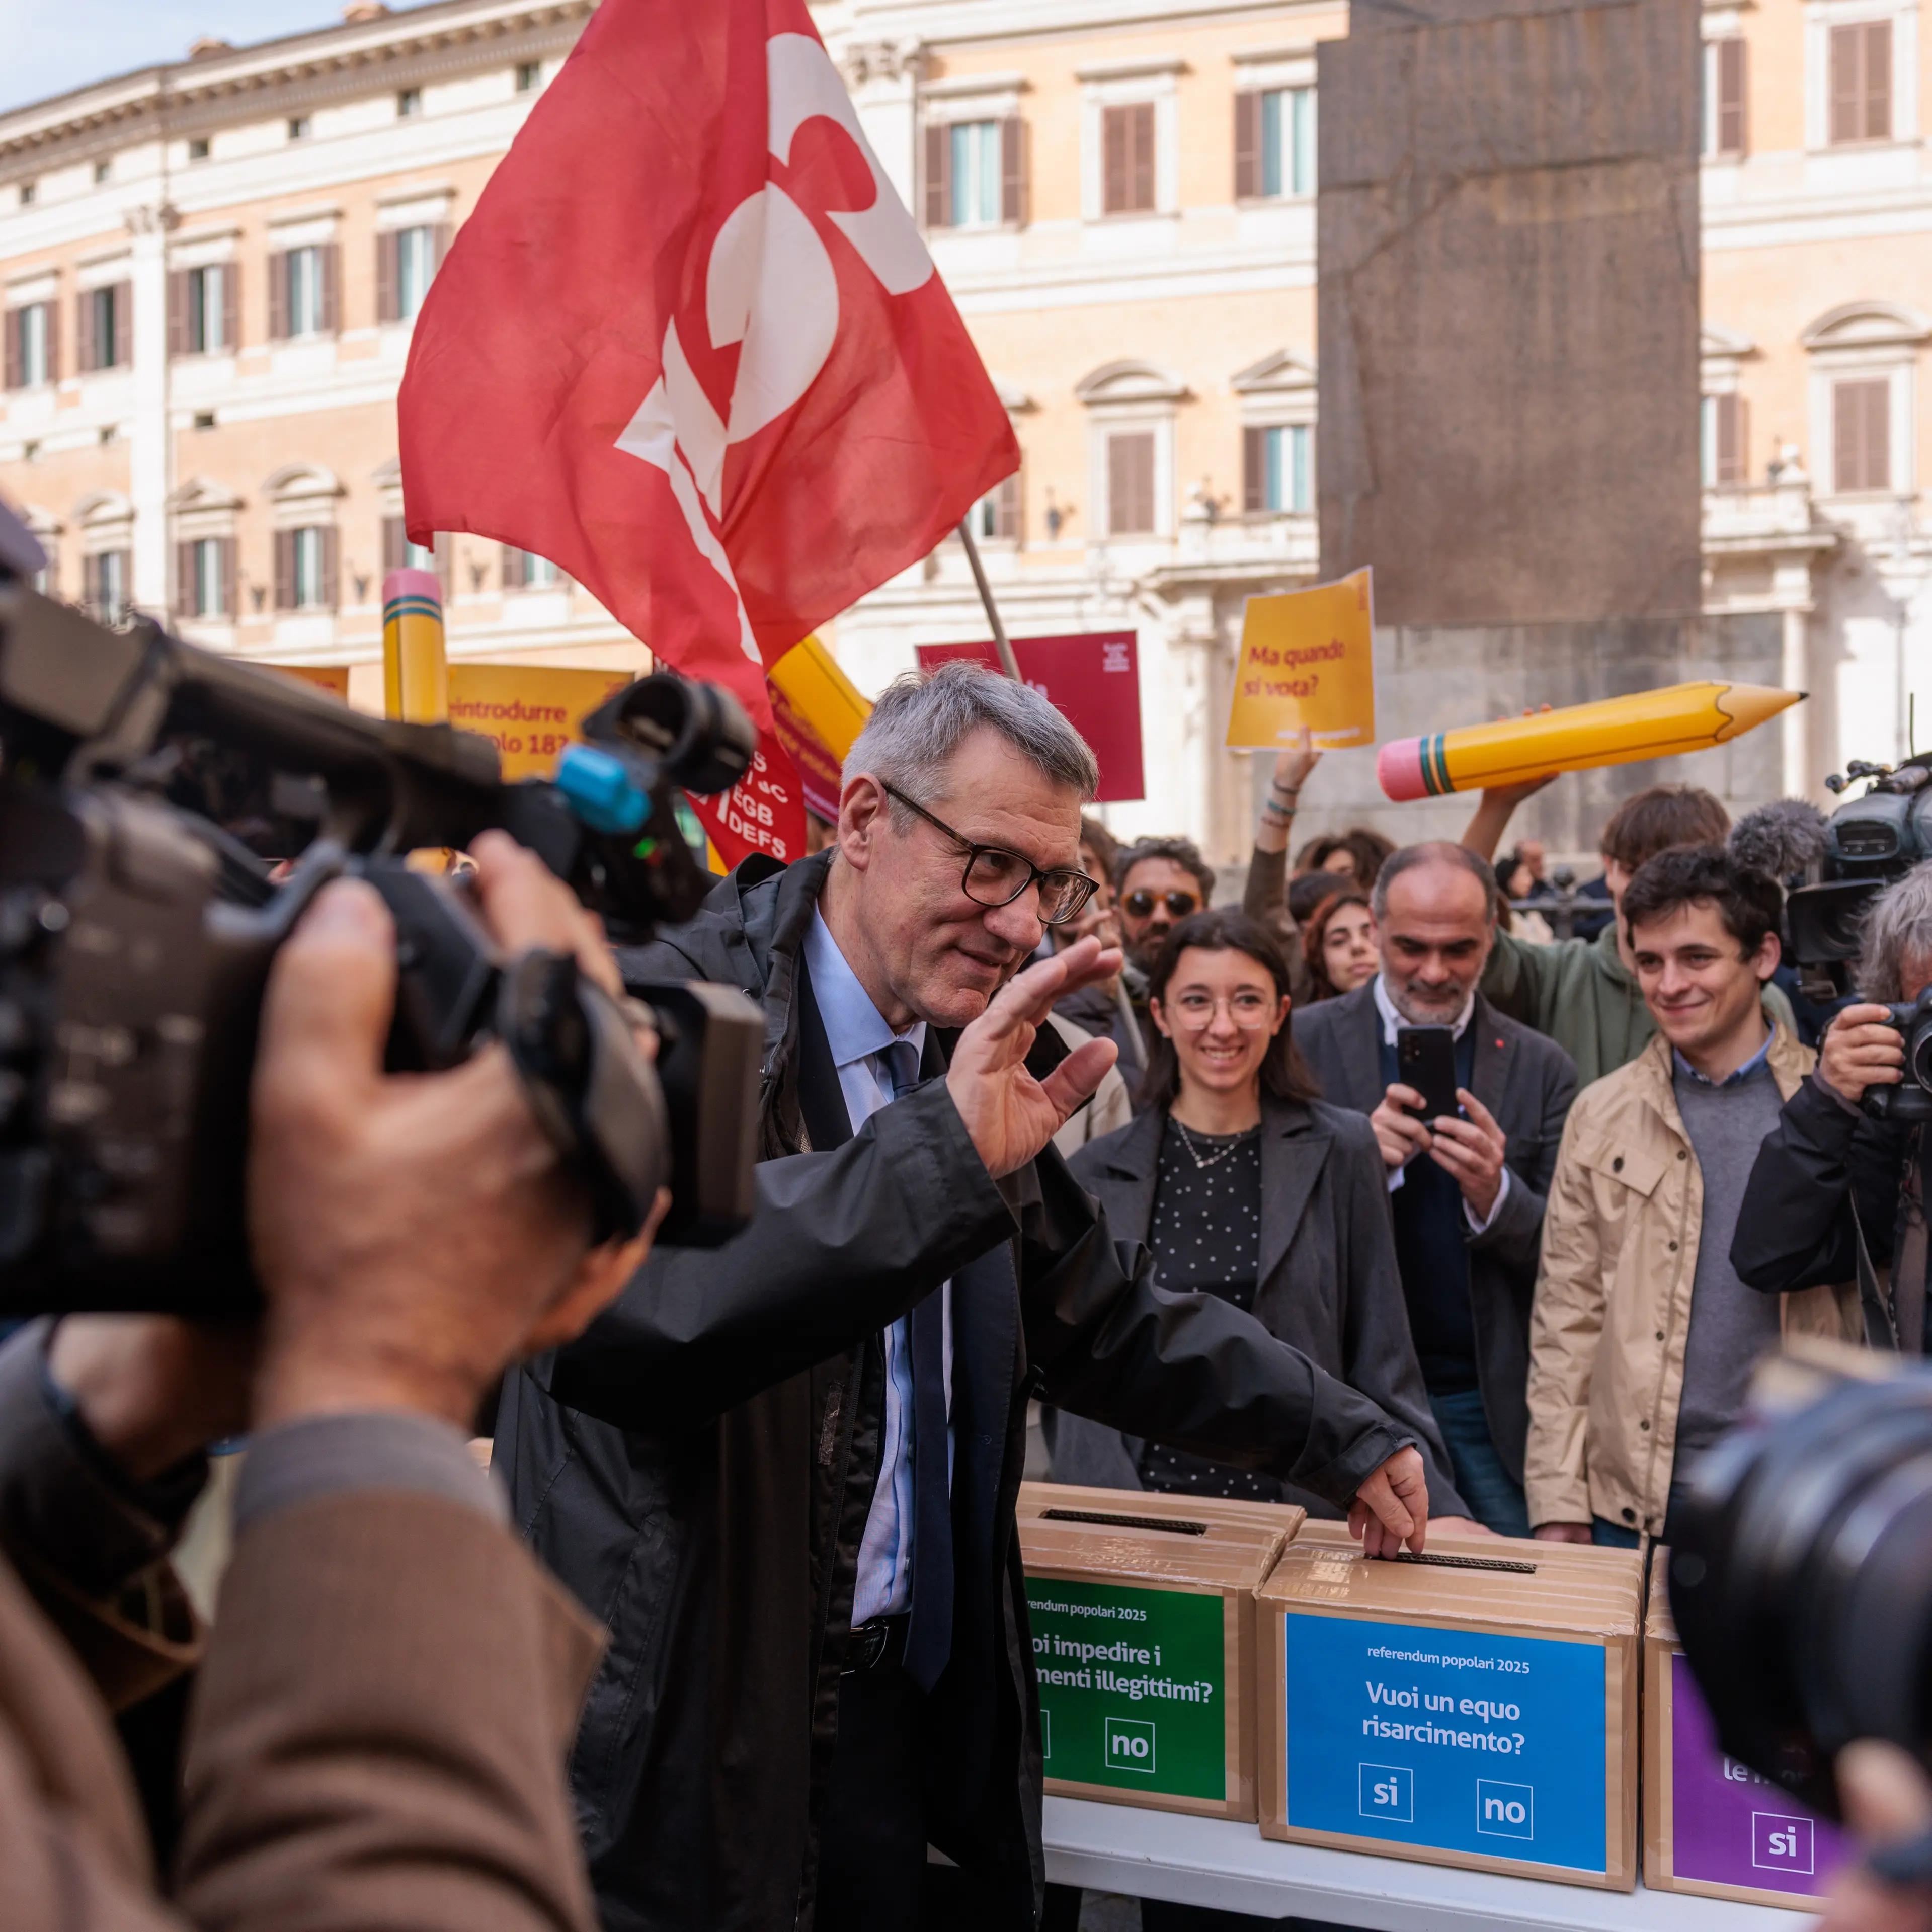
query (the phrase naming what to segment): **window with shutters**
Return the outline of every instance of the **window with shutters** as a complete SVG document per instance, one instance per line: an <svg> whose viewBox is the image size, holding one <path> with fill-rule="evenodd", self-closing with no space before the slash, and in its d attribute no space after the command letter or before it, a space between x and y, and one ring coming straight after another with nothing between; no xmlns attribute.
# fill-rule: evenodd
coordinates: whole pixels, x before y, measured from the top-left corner
<svg viewBox="0 0 1932 1932"><path fill-rule="evenodd" d="M333 556L335 533L332 526L307 526L278 532L277 605L280 610L311 610L332 608L335 601Z"/></svg>
<svg viewBox="0 0 1932 1932"><path fill-rule="evenodd" d="M236 273L233 263L216 263L180 272L178 280L181 334L178 352L190 355L207 355L232 350L236 347L235 297Z"/></svg>
<svg viewBox="0 0 1932 1932"><path fill-rule="evenodd" d="M995 225L1001 220L1000 124L994 121L955 122L948 130L950 193L948 225L955 228Z"/></svg>
<svg viewBox="0 0 1932 1932"><path fill-rule="evenodd" d="M1101 116L1102 184L1102 209L1107 214L1152 212L1156 208L1156 124L1155 103L1144 101L1102 108Z"/></svg>
<svg viewBox="0 0 1932 1932"><path fill-rule="evenodd" d="M235 543L231 538L207 537L184 542L178 545L177 569L178 607L182 616L201 619L232 618L236 614L234 582Z"/></svg>
<svg viewBox="0 0 1932 1932"><path fill-rule="evenodd" d="M286 284L284 335L292 339L325 332L324 248L319 244L287 250L281 259Z"/></svg>
<svg viewBox="0 0 1932 1932"><path fill-rule="evenodd" d="M1315 90L1311 86L1242 90L1235 95L1236 194L1238 200L1304 197L1314 194L1316 163Z"/></svg>
<svg viewBox="0 0 1932 1932"><path fill-rule="evenodd" d="M978 500L968 514L974 538L982 543L1017 544L1020 534L1020 478L1017 472Z"/></svg>
<svg viewBox="0 0 1932 1932"><path fill-rule="evenodd" d="M1892 140L1894 116L1893 22L1880 19L1832 26L1828 40L1828 142L1834 146Z"/></svg>
<svg viewBox="0 0 1932 1932"><path fill-rule="evenodd" d="M1701 451L1702 481L1706 488L1736 486L1748 481L1747 405L1744 398L1734 392L1705 395L1701 402Z"/></svg>
<svg viewBox="0 0 1932 1932"><path fill-rule="evenodd" d="M103 623L118 624L128 616L130 554L126 549L115 549L91 554L83 558L83 604L88 614Z"/></svg>
<svg viewBox="0 0 1932 1932"><path fill-rule="evenodd" d="M396 232L397 270L397 320L412 320L420 310L436 269L436 230L430 226L416 226Z"/></svg>
<svg viewBox="0 0 1932 1932"><path fill-rule="evenodd" d="M925 130L923 208L925 225L931 231L1018 225L1024 218L1024 128L1018 116L989 115L928 121Z"/></svg>
<svg viewBox="0 0 1932 1932"><path fill-rule="evenodd" d="M402 568L420 569L442 574L442 562L436 550L412 543L407 538L405 518L400 514L385 517L382 524L383 571L386 575L390 572Z"/></svg>
<svg viewBox="0 0 1932 1932"><path fill-rule="evenodd" d="M42 302L24 304L5 311L5 387L10 390L37 387L53 380L53 307L51 302Z"/></svg>
<svg viewBox="0 0 1932 1932"><path fill-rule="evenodd" d="M76 315L80 365L83 374L127 367L131 360L132 301L130 284L123 281L80 292Z"/></svg>
<svg viewBox="0 0 1932 1932"><path fill-rule="evenodd" d="M515 90L519 93L535 92L540 85L542 72L540 62L530 62L518 64L515 73Z"/></svg>
<svg viewBox="0 0 1932 1932"><path fill-rule="evenodd" d="M1834 380L1832 386L1831 400L1834 492L1839 494L1889 491L1893 485L1891 428L1892 382L1882 376Z"/></svg>
<svg viewBox="0 0 1932 1932"><path fill-rule="evenodd" d="M1742 157L1747 151L1747 46L1742 36L1730 35L1705 42L1702 69L1702 144L1704 156L1712 158Z"/></svg>
<svg viewBox="0 0 1932 1932"><path fill-rule="evenodd" d="M1111 431L1106 437L1107 529L1109 536L1151 536L1156 532L1156 436L1154 430Z"/></svg>
<svg viewBox="0 0 1932 1932"><path fill-rule="evenodd" d="M503 547L503 581L506 590L527 590L556 589L564 582L563 574L555 563L535 554L506 545Z"/></svg>
<svg viewBox="0 0 1932 1932"><path fill-rule="evenodd" d="M1313 509L1312 426L1300 424L1249 426L1244 431L1244 510L1246 514L1257 515L1287 513L1306 514Z"/></svg>

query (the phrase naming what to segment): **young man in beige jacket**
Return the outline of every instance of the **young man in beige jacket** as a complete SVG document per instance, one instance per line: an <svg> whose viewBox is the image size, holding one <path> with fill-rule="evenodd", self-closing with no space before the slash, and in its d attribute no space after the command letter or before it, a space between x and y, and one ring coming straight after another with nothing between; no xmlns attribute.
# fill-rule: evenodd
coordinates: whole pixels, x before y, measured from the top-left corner
<svg viewBox="0 0 1932 1932"><path fill-rule="evenodd" d="M1779 1296L1754 1291L1738 1280L1729 1258L1738 1209L1759 1145L1816 1057L1765 1011L1764 986L1779 961L1780 888L1717 846L1671 848L1645 863L1625 890L1622 907L1639 982L1658 1034L1633 1060L1584 1090L1570 1114L1547 1204L1531 1335L1526 1489L1531 1521L1539 1538L1634 1546L1641 1532L1668 1540L1684 1472L1741 1410L1754 1366L1786 1333L1859 1336L1856 1288L1825 1287Z"/></svg>

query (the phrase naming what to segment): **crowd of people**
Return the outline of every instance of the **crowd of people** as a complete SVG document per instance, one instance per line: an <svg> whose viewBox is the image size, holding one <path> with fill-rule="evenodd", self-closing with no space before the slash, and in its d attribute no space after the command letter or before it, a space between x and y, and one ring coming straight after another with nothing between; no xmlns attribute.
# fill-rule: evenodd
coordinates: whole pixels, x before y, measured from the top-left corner
<svg viewBox="0 0 1932 1932"><path fill-rule="evenodd" d="M1492 862L1520 793L1486 796L1460 844L1347 833L1290 848L1309 753L1276 766L1240 905L1216 906L1214 872L1184 838L1115 844L1083 811L1097 784L1091 751L1038 693L963 664L890 687L852 749L827 849L790 867L747 861L690 923L618 956L533 860L494 839L477 853L482 908L502 945L565 950L608 983L694 976L738 987L764 1018L756 1213L720 1248L588 1247L586 1215L494 1048L449 1074L390 1078L379 1070L395 969L384 914L364 889L332 888L278 961L257 1068L250 1214L267 1312L259 1334L216 1336L143 1317L34 1324L1 1350L0 1918L10 1928L318 1927L682 1932L1034 1926L1046 1907L1040 1739L1015 1510L1036 1402L1062 1479L1292 1501L1348 1522L1370 1556L1422 1550L1432 1528L1621 1544L1668 1538L1684 1465L1737 1413L1750 1364L1784 1332L1922 1343L1928 1248L1916 1139L1859 1109L1867 1087L1900 1077L1900 1036L1861 1003L1808 1045L1776 985L1781 886L1737 856L1719 801L1684 785L1640 793L1604 829L1605 927L1595 938L1546 938L1504 914L1540 897L1541 852ZM211 1636L170 1584L166 1555L206 1472L206 1444L249 1429L234 1559ZM1896 999L1932 980L1932 877L1912 873L1878 902L1859 983ZM1453 1111L1402 1077L1416 1027L1454 1062ZM197 1668L184 1758L136 1718ZM494 1400L494 1483L478 1476L463 1437L506 1366ZM1202 1917L1149 1904L1148 1932Z"/></svg>

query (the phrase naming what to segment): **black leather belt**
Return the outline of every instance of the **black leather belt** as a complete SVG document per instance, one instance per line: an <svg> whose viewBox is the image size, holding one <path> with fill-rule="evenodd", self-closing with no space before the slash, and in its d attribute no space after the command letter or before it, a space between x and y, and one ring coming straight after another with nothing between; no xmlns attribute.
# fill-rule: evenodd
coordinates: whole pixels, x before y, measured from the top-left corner
<svg viewBox="0 0 1932 1932"><path fill-rule="evenodd" d="M901 1614L873 1618L853 1630L843 1675L861 1674L903 1663L910 1614Z"/></svg>

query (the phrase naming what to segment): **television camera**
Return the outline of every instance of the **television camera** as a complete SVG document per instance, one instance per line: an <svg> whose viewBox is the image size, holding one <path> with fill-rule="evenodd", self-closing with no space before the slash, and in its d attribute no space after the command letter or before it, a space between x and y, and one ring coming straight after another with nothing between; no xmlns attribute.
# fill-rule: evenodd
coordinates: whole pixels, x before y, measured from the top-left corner
<svg viewBox="0 0 1932 1932"><path fill-rule="evenodd" d="M340 875L364 878L385 898L397 928L399 986L388 1060L394 1070L441 1070L496 1040L510 1052L540 1123L586 1186L600 1236L637 1230L667 1182L675 1204L659 1238L699 1246L727 1238L750 1212L760 1016L737 989L693 984L642 988L661 1039L656 1070L637 1049L632 1014L559 956L500 957L459 880L410 861L412 852L458 849L497 826L536 853L622 943L694 913L711 882L676 829L674 790L722 790L747 767L756 742L750 722L723 690L659 674L630 685L593 714L551 780L504 783L490 741L448 727L372 719L282 674L197 649L143 618L112 630L30 588L38 547L0 508L0 1316L89 1307L228 1315L255 1305L243 1210L249 1090L261 998L276 950L323 884Z"/></svg>

